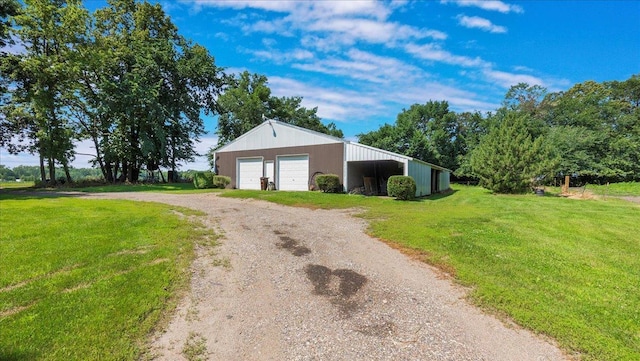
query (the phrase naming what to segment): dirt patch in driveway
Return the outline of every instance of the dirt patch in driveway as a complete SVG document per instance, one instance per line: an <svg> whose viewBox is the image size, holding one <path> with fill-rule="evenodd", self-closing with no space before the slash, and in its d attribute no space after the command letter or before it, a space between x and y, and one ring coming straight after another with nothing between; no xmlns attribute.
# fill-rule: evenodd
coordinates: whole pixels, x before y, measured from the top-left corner
<svg viewBox="0 0 640 361"><path fill-rule="evenodd" d="M428 265L412 259L365 234L365 220L351 217L348 211L292 208L254 200L238 200L218 197L214 194L195 194L114 193L86 195L95 198L119 198L160 202L197 209L207 214L200 220L213 231L219 228L224 237L222 244L214 249L199 246L192 270L190 292L179 305L168 327L154 335L150 348L156 360L186 360L185 352L194 351L193 335L197 335L197 350L202 359L216 360L563 360L566 356L549 341L512 325L507 325L467 303L465 290L444 279ZM217 266L219 257L228 260L228 267Z"/></svg>

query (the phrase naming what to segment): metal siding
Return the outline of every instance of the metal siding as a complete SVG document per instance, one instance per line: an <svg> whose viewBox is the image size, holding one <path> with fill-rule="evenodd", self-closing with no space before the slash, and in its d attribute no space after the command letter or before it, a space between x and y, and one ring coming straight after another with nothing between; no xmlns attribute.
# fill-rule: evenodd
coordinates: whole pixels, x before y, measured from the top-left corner
<svg viewBox="0 0 640 361"><path fill-rule="evenodd" d="M250 150L290 147L295 147L328 144L337 144L342 143L342 140L324 134L285 124L274 121L265 122L220 148L217 152L226 152Z"/></svg>
<svg viewBox="0 0 640 361"><path fill-rule="evenodd" d="M383 160L394 160L398 162L402 163L406 165L410 158L400 155L355 143L346 143L345 147L346 161L360 161Z"/></svg>
<svg viewBox="0 0 640 361"><path fill-rule="evenodd" d="M440 187L439 191L444 191L449 189L450 187L450 172L446 171L444 171L440 173L440 179L439 183Z"/></svg>
<svg viewBox="0 0 640 361"><path fill-rule="evenodd" d="M304 191L308 190L309 170L309 155L296 155L292 156L277 156L277 170L278 174L277 181L277 188L281 190L294 191Z"/></svg>
<svg viewBox="0 0 640 361"><path fill-rule="evenodd" d="M309 174L312 175L317 172L328 174L330 173L338 175L341 181L344 182L343 171L344 148L343 143L321 145L257 150L249 150L229 152L230 151L217 151L215 156L219 175L227 175L232 178L230 187L237 188L237 158L252 158L261 157L266 161L275 161L277 156L309 154ZM269 176L269 180L277 184L277 177L273 180L273 176L277 174Z"/></svg>
<svg viewBox="0 0 640 361"><path fill-rule="evenodd" d="M409 161L408 168L408 175L412 177L416 183L416 197L425 196L431 194L430 190L431 188L431 168L429 165L419 162Z"/></svg>

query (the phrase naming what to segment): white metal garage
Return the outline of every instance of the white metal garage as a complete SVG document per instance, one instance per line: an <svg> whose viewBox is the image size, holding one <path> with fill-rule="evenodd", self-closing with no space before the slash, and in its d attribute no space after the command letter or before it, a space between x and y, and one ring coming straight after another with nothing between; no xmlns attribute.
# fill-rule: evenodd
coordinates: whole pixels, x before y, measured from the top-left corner
<svg viewBox="0 0 640 361"><path fill-rule="evenodd" d="M239 158L237 161L237 169L238 189L249 189L260 190L261 188L260 179L263 175L263 162L262 158Z"/></svg>
<svg viewBox="0 0 640 361"><path fill-rule="evenodd" d="M309 155L296 155L294 156L278 156L277 159L277 189L291 191L304 191L308 190L309 168Z"/></svg>

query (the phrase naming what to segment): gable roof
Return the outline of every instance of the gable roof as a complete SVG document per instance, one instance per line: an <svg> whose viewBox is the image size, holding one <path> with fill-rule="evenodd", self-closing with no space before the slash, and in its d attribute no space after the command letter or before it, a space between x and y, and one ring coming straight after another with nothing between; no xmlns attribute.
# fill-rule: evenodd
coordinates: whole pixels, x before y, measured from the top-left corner
<svg viewBox="0 0 640 361"><path fill-rule="evenodd" d="M274 120L267 120L246 133L237 138L216 150L216 152L221 152L243 150L252 150L309 145L344 143L344 140L336 137L293 125Z"/></svg>

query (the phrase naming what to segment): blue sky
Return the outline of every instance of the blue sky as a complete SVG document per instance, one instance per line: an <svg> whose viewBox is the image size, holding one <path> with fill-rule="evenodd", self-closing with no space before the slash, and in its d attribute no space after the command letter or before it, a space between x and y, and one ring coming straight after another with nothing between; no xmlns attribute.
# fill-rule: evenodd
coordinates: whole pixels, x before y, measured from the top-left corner
<svg viewBox="0 0 640 361"><path fill-rule="evenodd" d="M492 111L498 107L509 87L520 82L542 85L550 91L566 90L576 83L592 80L597 81L624 80L640 72L640 1L328 1L229 1L180 0L160 2L184 36L208 48L218 64L231 73L245 71L267 75L273 96L303 96L306 108L318 107L318 115L326 122L334 121L349 140L356 140L356 134L376 129L384 123L393 123L399 112L415 103L446 100L454 111ZM199 148L203 152L215 143L216 118L205 118L207 134ZM19 162L37 165L35 159L23 156L15 158L2 151L0 163L12 166ZM200 159L182 168L204 169L207 165ZM90 10L104 6L106 1L84 1ZM86 158L79 157L74 166L86 166Z"/></svg>

